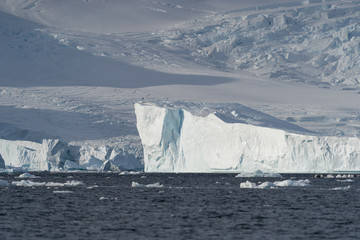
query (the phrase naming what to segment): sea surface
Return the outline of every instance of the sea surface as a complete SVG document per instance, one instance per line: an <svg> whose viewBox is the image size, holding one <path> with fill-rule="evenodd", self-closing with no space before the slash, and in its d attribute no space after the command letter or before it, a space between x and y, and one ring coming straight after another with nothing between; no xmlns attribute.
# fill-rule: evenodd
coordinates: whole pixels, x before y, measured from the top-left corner
<svg viewBox="0 0 360 240"><path fill-rule="evenodd" d="M10 186L0 186L0 239L167 239L360 239L360 178L350 178L354 182L341 178L316 178L312 175L289 175L283 174L281 178L240 178L233 174L151 174L145 173L122 175L118 173L60 173L36 172L32 174L40 178L28 179L18 179L19 173L1 173L0 179L9 182ZM310 185L303 187L279 187L272 189L248 189L240 188L240 183L248 181L256 183L280 181L289 179L296 181L302 179L310 179ZM22 180L44 183L58 183L59 186L13 186L12 182ZM79 181L83 183L66 186L60 186L63 182Z"/></svg>

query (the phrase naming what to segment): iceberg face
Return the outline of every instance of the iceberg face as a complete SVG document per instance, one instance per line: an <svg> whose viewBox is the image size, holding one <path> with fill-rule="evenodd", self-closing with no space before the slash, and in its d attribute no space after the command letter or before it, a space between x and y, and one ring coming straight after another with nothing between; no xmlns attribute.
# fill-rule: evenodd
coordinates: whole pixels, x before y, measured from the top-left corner
<svg viewBox="0 0 360 240"><path fill-rule="evenodd" d="M241 123L226 123L213 113L205 117L196 116L183 109L177 109L154 106L149 104L135 104L135 111L137 119L137 126L144 150L144 171L149 172L224 172L228 171L241 172L254 172L258 170L265 172L300 173L346 171L360 171L360 139L355 137L329 137L295 133L282 130Z"/></svg>
<svg viewBox="0 0 360 240"><path fill-rule="evenodd" d="M0 139L0 153L4 161L5 166L18 167L24 167L28 168L32 170L49 170L49 166L47 160L47 154L52 143L48 142L45 140L44 144L28 141L15 141Z"/></svg>
<svg viewBox="0 0 360 240"><path fill-rule="evenodd" d="M39 171L76 170L103 170L103 166L104 162L110 164L110 160L112 165L106 169L107 171L122 170L136 170L143 169L143 165L140 158L138 156L137 149L131 149L126 150L120 147L111 147L103 146L99 147L85 146L77 146L66 143L56 139L43 139L42 142L16 140L0 139L0 168L21 168L22 170Z"/></svg>

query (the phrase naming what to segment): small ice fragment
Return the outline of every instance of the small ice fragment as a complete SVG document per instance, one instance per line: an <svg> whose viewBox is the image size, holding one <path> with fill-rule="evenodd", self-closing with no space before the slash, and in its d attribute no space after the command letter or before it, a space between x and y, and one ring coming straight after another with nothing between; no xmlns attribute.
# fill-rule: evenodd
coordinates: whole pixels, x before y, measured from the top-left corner
<svg viewBox="0 0 360 240"><path fill-rule="evenodd" d="M150 187L159 188L163 187L163 185L162 185L158 182L157 183L151 184L146 185L146 187L150 188L148 187L152 188Z"/></svg>
<svg viewBox="0 0 360 240"><path fill-rule="evenodd" d="M143 185L145 184L140 184L136 182L133 181L131 186L133 187L137 187L152 188L160 188L164 186L159 183L159 182L151 184Z"/></svg>
<svg viewBox="0 0 360 240"><path fill-rule="evenodd" d="M290 187L307 186L311 185L310 184L310 181L307 179L305 180L300 180L296 181L292 180L276 181L273 183L277 186L282 187L292 186Z"/></svg>
<svg viewBox="0 0 360 240"><path fill-rule="evenodd" d="M141 173L143 172L137 171L139 172L135 171L123 171L118 174L120 175L136 175Z"/></svg>
<svg viewBox="0 0 360 240"><path fill-rule="evenodd" d="M293 187L308 186L310 185L310 181L307 179L305 180L300 180L296 181L292 180L276 181L272 183L273 182L264 182L257 185L256 184L249 181L244 182L240 184L240 188L245 188L264 189L271 189L277 187Z"/></svg>
<svg viewBox="0 0 360 240"><path fill-rule="evenodd" d="M66 190L62 191L58 190L60 191L53 191L53 193L57 193L64 194L73 193L73 191L64 191Z"/></svg>
<svg viewBox="0 0 360 240"><path fill-rule="evenodd" d="M278 178L282 177L280 174L276 173L265 173L259 170L258 170L254 172L246 172L240 173L234 177L273 177Z"/></svg>
<svg viewBox="0 0 360 240"><path fill-rule="evenodd" d="M268 182L264 182L257 186L257 188L263 189L267 189L276 187L276 185L274 183L270 182L266 181Z"/></svg>
<svg viewBox="0 0 360 240"><path fill-rule="evenodd" d="M329 190L348 190L352 187L350 185L346 187L336 187Z"/></svg>
<svg viewBox="0 0 360 240"><path fill-rule="evenodd" d="M354 182L354 180L350 179L346 179L344 180L337 180L335 181L342 182Z"/></svg>
<svg viewBox="0 0 360 240"><path fill-rule="evenodd" d="M240 188L257 188L256 183L253 183L249 181L245 181L247 182L240 183Z"/></svg>
<svg viewBox="0 0 360 240"><path fill-rule="evenodd" d="M236 112L236 111L233 110L231 113L234 117L238 117L239 116Z"/></svg>
<svg viewBox="0 0 360 240"><path fill-rule="evenodd" d="M64 183L50 182L46 183L46 186L53 187L68 187L79 186L86 185L83 182L75 180L71 180L73 181L68 181Z"/></svg>
<svg viewBox="0 0 360 240"><path fill-rule="evenodd" d="M30 180L22 180L20 181L14 181L13 180L12 185L17 186L30 187L45 186L46 184L46 182L34 182Z"/></svg>
<svg viewBox="0 0 360 240"><path fill-rule="evenodd" d="M18 178L41 178L38 176L36 176L29 173L24 173L20 175L19 174Z"/></svg>

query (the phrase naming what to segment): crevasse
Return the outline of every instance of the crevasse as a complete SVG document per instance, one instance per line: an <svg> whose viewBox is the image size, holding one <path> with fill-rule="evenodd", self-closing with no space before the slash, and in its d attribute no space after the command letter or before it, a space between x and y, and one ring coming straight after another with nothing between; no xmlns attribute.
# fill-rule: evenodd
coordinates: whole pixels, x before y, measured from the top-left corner
<svg viewBox="0 0 360 240"><path fill-rule="evenodd" d="M196 116L183 109L166 108L143 103L134 105L137 119L137 126L144 150L144 171L149 172L252 172L258 170L265 172L298 173L346 171L360 171L360 139L356 137L346 137L320 136L288 132L283 130L240 123L227 123L212 113L205 117Z"/></svg>

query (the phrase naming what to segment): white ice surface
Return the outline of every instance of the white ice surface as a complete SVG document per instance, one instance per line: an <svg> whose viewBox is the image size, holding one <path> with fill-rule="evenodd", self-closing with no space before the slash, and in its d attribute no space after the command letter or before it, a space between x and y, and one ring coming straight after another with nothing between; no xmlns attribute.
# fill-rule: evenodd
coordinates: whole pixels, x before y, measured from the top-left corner
<svg viewBox="0 0 360 240"><path fill-rule="evenodd" d="M296 172L300 173L345 171L349 170L360 171L360 139L356 137L333 137L313 135L309 133L296 133L292 131L235 122L225 118L220 118L224 114L211 113L204 117L194 115L183 109L156 106L148 103L135 104L135 109L138 129L144 149L144 168L146 172L225 172L229 171L246 172L254 172L258 170L265 172L285 173Z"/></svg>
<svg viewBox="0 0 360 240"><path fill-rule="evenodd" d="M236 175L235 177L243 177L241 178L248 177L273 177L280 178L281 176L280 174L276 173L264 173L258 170L257 171L251 172L242 172Z"/></svg>
<svg viewBox="0 0 360 240"><path fill-rule="evenodd" d="M34 182L30 180L23 180L19 181L14 181L13 180L12 185L16 186L31 187L37 187L41 186L52 187L66 187L83 186L84 184L84 183L80 181L75 180L64 182L66 183L50 182Z"/></svg>
<svg viewBox="0 0 360 240"><path fill-rule="evenodd" d="M29 173L25 173L21 174L17 177L20 178L41 178L39 176L33 175Z"/></svg>
<svg viewBox="0 0 360 240"><path fill-rule="evenodd" d="M349 186L343 187L336 187L329 190L341 190L345 191L350 189L351 188L350 184Z"/></svg>
<svg viewBox="0 0 360 240"><path fill-rule="evenodd" d="M159 182L151 184L141 184L134 181L133 181L131 186L133 187L148 188L161 188L165 185L160 184Z"/></svg>
<svg viewBox="0 0 360 240"><path fill-rule="evenodd" d="M258 185L255 183L248 181L240 183L240 188L244 188L261 189L272 189L278 187L303 187L310 186L310 182L307 178L306 180L296 180L298 181L293 180L289 180L270 182L264 182Z"/></svg>

